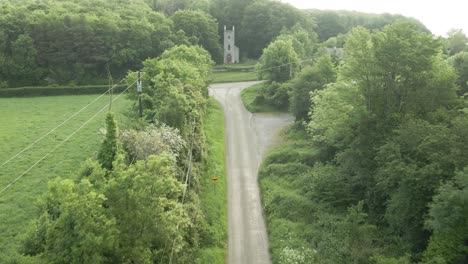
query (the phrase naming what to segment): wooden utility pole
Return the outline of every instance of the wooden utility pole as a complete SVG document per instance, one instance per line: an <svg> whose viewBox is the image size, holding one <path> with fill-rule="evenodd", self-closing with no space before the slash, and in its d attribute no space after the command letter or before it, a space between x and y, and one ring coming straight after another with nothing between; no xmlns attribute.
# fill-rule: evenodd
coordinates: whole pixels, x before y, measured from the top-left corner
<svg viewBox="0 0 468 264"><path fill-rule="evenodd" d="M138 72L137 89L138 94L139 106L139 116L141 119L142 115L142 104L141 97L142 89L141 74L139 70Z"/></svg>

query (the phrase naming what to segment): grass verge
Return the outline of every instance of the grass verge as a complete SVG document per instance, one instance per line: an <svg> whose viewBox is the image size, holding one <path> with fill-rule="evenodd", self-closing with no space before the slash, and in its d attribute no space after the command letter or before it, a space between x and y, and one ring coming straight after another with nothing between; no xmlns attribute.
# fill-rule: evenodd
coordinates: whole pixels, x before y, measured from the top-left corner
<svg viewBox="0 0 468 264"><path fill-rule="evenodd" d="M308 172L310 168L307 164L311 164L316 158L307 141L305 132L297 130L293 127L282 134L284 141L270 150L262 164L259 173L259 182L262 200L262 206L265 212L268 231L270 249L273 263L289 263L288 261L294 260L294 263L308 263L313 257L313 252L309 250L310 240L310 210L312 201L306 198L303 191L304 187L304 175Z"/></svg>
<svg viewBox="0 0 468 264"><path fill-rule="evenodd" d="M257 76L255 72L249 72L229 71L220 71L218 72L213 72L212 75L212 79L213 79L212 83L217 83L236 82L249 81L253 81L257 80Z"/></svg>
<svg viewBox="0 0 468 264"><path fill-rule="evenodd" d="M225 158L224 120L224 114L219 104L213 98L209 98L208 113L205 125L205 134L207 139L208 153L205 176L201 181L201 186L202 190L200 194L202 209L206 217L208 233L208 241L205 241L204 246L200 251L199 258L201 263L207 263L220 264L225 263L226 251L227 246L226 242L227 238L227 196ZM215 184L212 183L211 178L215 176L220 180Z"/></svg>
<svg viewBox="0 0 468 264"><path fill-rule="evenodd" d="M104 127L105 110L102 113L27 173L13 185L0 194L0 263L6 263L8 257L13 256L30 221L36 217L35 200L47 190L47 181L58 176L65 178L72 178L76 176L76 172L82 162L98 150L102 138L99 129ZM82 95L80 96L64 96L21 98L0 98L0 127L0 165L48 132L95 99L97 95ZM0 168L0 190L16 178L51 150L102 108L109 102L109 97L104 96L72 119L39 142L33 147ZM131 106L131 101L121 97L114 102L112 106L118 121L124 119L122 113Z"/></svg>
<svg viewBox="0 0 468 264"><path fill-rule="evenodd" d="M218 65L213 68L212 79L212 83L240 82L245 81L254 81L258 79L255 71L255 67L256 61L249 61L249 62L237 64L228 64Z"/></svg>
<svg viewBox="0 0 468 264"><path fill-rule="evenodd" d="M242 90L241 93L241 98L246 109L252 113L267 112L280 112L278 109L271 105L267 103L263 100L259 99L259 94L260 90L264 87L265 83L259 83L257 84L249 87Z"/></svg>

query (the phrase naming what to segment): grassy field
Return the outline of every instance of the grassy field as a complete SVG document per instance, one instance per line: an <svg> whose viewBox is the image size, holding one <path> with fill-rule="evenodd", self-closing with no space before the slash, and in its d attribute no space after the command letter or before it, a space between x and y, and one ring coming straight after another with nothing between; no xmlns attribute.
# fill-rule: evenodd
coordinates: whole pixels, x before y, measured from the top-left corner
<svg viewBox="0 0 468 264"><path fill-rule="evenodd" d="M209 241L204 241L205 246L200 250L200 257L201 263L207 263L220 264L225 263L226 252L227 228L227 197L225 159L224 120L224 114L219 104L212 98L210 98L208 109L208 114L205 125L205 133L207 138L208 156L205 176L201 181L202 190L200 194L202 209L206 216L206 220L208 224ZM220 180L215 184L211 183L211 178L215 176Z"/></svg>
<svg viewBox="0 0 468 264"><path fill-rule="evenodd" d="M213 68L212 79L214 83L237 82L246 81L252 81L259 80L255 71L255 67L256 61L251 61L246 63L224 65L218 65Z"/></svg>
<svg viewBox="0 0 468 264"><path fill-rule="evenodd" d="M35 200L46 191L48 180L56 177L73 178L79 169L81 163L96 152L102 139L99 129L104 127L105 110L103 112L66 142L57 149L9 188L0 194L0 263L5 263L6 256L13 255L17 246L19 245L24 232L30 222L36 215ZM82 96L61 96L22 98L0 98L0 150L0 165L43 135L54 128L83 107L95 99L98 95L84 95ZM0 190L6 186L57 145L109 102L109 98L104 96L92 105L18 157L0 168ZM116 117L119 122L124 118L121 113L133 103L122 96L113 103L113 111L117 113Z"/></svg>
<svg viewBox="0 0 468 264"><path fill-rule="evenodd" d="M254 85L245 89L241 91L241 98L245 107L247 108L247 110L253 113L266 112L281 112L273 106L263 102L260 100L256 100L259 90L264 86L263 82L258 84Z"/></svg>
<svg viewBox="0 0 468 264"><path fill-rule="evenodd" d="M257 80L257 77L255 72L237 72L224 71L220 72L213 72L212 75L212 79L213 79L212 83L217 83L236 82L249 81L253 81Z"/></svg>

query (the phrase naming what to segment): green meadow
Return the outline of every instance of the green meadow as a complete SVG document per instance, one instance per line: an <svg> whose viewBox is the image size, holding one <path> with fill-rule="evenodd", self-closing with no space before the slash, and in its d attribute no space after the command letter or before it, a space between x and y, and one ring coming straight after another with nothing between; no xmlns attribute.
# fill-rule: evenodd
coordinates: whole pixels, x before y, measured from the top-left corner
<svg viewBox="0 0 468 264"><path fill-rule="evenodd" d="M0 191L26 171L37 161L47 155L44 159L7 189L0 193L0 262L4 263L6 256L12 256L15 249L19 246L23 235L29 224L36 216L35 200L47 190L47 181L55 177L74 178L82 162L96 153L102 138L100 129L104 127L104 118L107 108L103 111L67 141L52 151L56 146L109 103L109 96L103 96L73 118L16 158L2 166L2 164L50 131L84 107L96 99L99 95L83 95L79 96L61 96L18 98L0 98ZM132 102L122 95L112 103L112 110L120 124L124 121L123 113L129 109Z"/></svg>

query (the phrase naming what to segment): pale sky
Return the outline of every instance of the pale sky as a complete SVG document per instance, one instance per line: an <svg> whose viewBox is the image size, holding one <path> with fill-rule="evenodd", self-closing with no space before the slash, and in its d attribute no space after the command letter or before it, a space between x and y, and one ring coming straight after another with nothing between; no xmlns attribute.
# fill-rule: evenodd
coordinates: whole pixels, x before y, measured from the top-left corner
<svg viewBox="0 0 468 264"><path fill-rule="evenodd" d="M448 31L452 28L463 29L464 33L468 35L468 0L375 0L286 0L280 0L281 2L290 4L300 9L308 9L312 8L317 9L348 10L369 13L382 13L399 14L415 18L422 22L433 34L445 36Z"/></svg>

